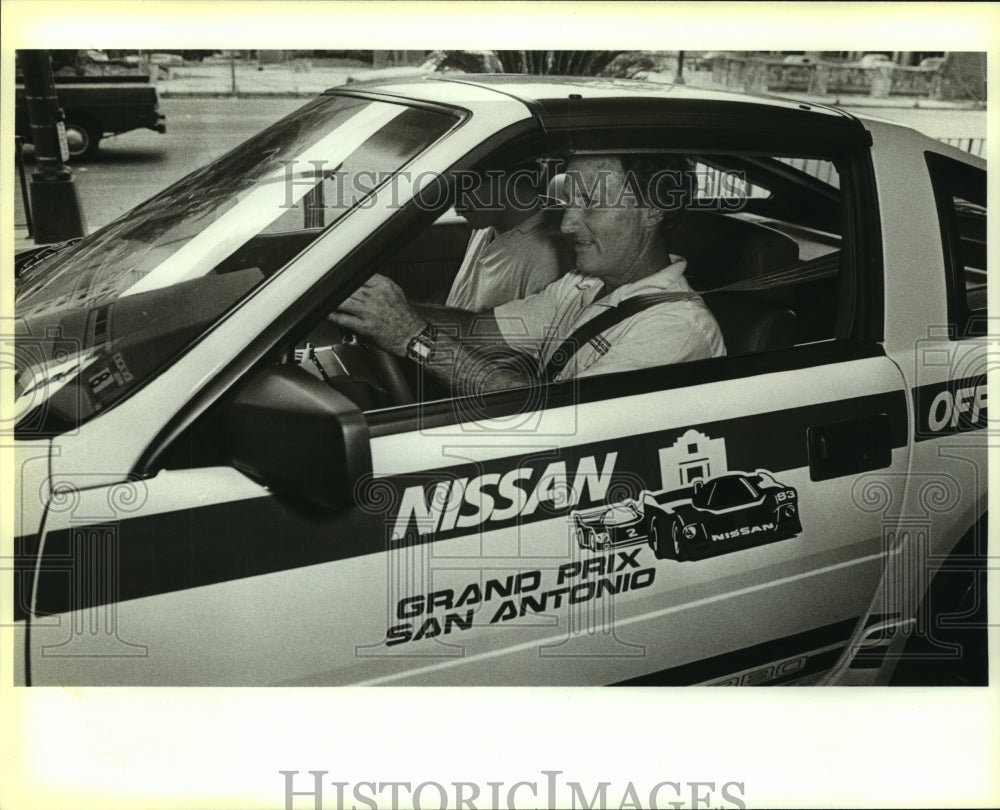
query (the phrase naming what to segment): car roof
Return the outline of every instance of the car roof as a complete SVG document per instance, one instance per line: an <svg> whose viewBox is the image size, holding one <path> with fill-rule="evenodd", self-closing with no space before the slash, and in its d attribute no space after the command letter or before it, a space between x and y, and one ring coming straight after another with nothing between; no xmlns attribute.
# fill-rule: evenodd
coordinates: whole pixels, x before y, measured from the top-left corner
<svg viewBox="0 0 1000 810"><path fill-rule="evenodd" d="M489 100L495 102L505 97L524 104L537 114L554 113L571 100L600 107L601 101L627 99L660 105L742 105L769 108L775 111L789 111L808 112L831 119L854 119L844 111L816 104L770 96L762 96L640 80L593 77L523 75L519 74L484 74L436 73L414 78L398 79L387 78L353 83L333 90L339 92L362 91L434 103L472 103Z"/></svg>

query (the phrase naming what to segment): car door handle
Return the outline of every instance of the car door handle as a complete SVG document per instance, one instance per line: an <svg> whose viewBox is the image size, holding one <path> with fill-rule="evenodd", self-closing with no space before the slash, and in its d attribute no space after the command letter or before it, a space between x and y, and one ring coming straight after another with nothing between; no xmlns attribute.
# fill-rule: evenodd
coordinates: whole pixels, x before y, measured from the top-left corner
<svg viewBox="0 0 1000 810"><path fill-rule="evenodd" d="M887 467L891 465L891 427L888 414L879 413L852 420L807 428L808 455L811 481L818 481Z"/></svg>

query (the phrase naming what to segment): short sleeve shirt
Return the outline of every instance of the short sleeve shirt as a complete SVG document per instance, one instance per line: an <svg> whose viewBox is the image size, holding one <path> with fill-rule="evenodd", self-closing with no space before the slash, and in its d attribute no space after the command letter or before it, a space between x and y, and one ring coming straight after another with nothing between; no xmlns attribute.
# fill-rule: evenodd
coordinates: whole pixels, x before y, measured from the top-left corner
<svg viewBox="0 0 1000 810"><path fill-rule="evenodd" d="M494 313L502 335L508 344L535 357L544 367L559 346L580 326L607 309L630 297L660 293L690 294L690 298L657 304L608 328L581 348L557 376L556 380L651 367L725 355L725 347L718 324L703 300L691 289L683 275L687 263L678 256L671 256L671 265L639 281L623 285L602 298L603 281L573 272L565 275L534 295L496 307Z"/></svg>
<svg viewBox="0 0 1000 810"><path fill-rule="evenodd" d="M510 301L527 297L543 289L561 275L559 250L556 241L557 235L547 224L542 212L538 212L507 232L497 235L493 228L474 232L464 260L446 300L446 306L476 312L483 312Z"/></svg>

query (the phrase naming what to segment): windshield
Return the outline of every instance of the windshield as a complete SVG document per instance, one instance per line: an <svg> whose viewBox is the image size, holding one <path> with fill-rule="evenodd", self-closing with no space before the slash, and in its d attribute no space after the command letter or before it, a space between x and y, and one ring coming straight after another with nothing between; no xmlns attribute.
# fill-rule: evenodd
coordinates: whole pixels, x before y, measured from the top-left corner
<svg viewBox="0 0 1000 810"><path fill-rule="evenodd" d="M708 507L715 509L724 509L751 503L758 498L758 494L747 480L741 477L735 476L721 478L713 482L703 491L706 492L704 504Z"/></svg>
<svg viewBox="0 0 1000 810"><path fill-rule="evenodd" d="M283 267L314 239L365 200L380 185L457 123L457 117L436 111L345 96L323 95L210 165L195 172L92 235L33 265L18 279L15 293L17 324L15 394L18 428L49 433L69 429L117 402L156 373L264 279Z"/></svg>

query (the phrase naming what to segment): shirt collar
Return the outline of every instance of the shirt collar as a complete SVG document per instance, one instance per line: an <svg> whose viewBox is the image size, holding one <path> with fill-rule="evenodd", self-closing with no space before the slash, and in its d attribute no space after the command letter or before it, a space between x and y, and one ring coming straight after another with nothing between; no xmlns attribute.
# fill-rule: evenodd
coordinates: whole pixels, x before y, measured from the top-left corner
<svg viewBox="0 0 1000 810"><path fill-rule="evenodd" d="M591 293L593 297L589 304L605 307L615 307L624 300L640 295L680 291L688 291L690 288L684 276L686 268L686 260L679 256L670 253L670 264L658 271L634 282L622 285L606 296L600 298L604 283L598 278L582 276L576 284L577 289Z"/></svg>

